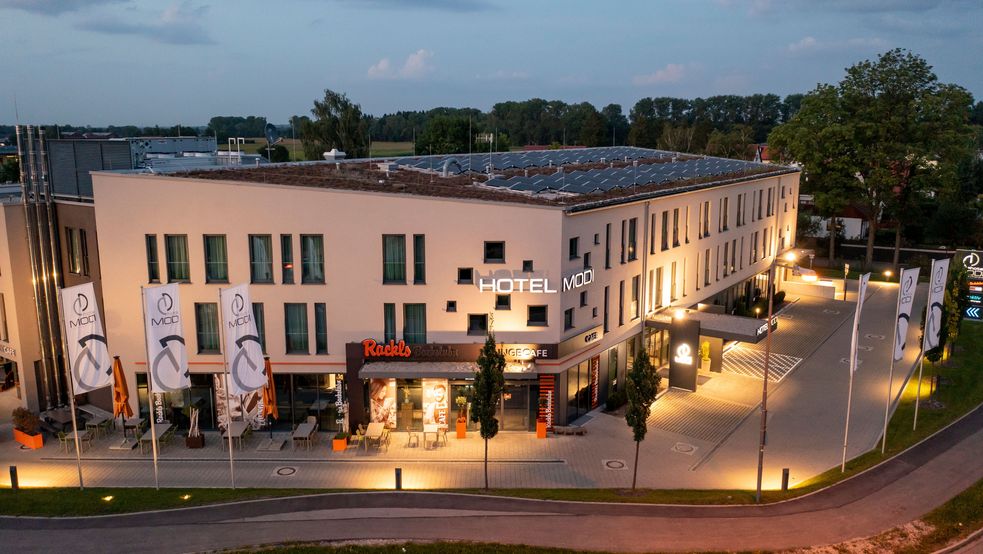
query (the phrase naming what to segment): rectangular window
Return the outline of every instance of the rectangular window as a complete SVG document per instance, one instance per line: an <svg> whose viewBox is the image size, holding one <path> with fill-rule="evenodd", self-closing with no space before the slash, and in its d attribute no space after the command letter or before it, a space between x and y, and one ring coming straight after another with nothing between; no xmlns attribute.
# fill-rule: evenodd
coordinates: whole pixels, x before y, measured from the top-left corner
<svg viewBox="0 0 983 554"><path fill-rule="evenodd" d="M771 187L769 187L767 193L767 216L771 216L774 215L774 211L773 194L774 189Z"/></svg>
<svg viewBox="0 0 983 554"><path fill-rule="evenodd" d="M640 317L640 276L638 275L632 277L631 288L631 305L630 310L632 315L632 319L636 319Z"/></svg>
<svg viewBox="0 0 983 554"><path fill-rule="evenodd" d="M742 235L741 239L740 256L739 261L741 271L743 269L744 251L744 238Z"/></svg>
<svg viewBox="0 0 983 554"><path fill-rule="evenodd" d="M651 216L650 231L650 235L649 239L650 243L650 254L655 254L656 250L656 240L657 218L657 214L653 213Z"/></svg>
<svg viewBox="0 0 983 554"><path fill-rule="evenodd" d="M327 324L326 311L326 303L314 303L315 321L315 336L316 354L328 354Z"/></svg>
<svg viewBox="0 0 983 554"><path fill-rule="evenodd" d="M564 330L570 330L574 328L574 308L570 308L564 311Z"/></svg>
<svg viewBox="0 0 983 554"><path fill-rule="evenodd" d="M594 235L593 242L594 245L600 245L600 235L599 233L595 233Z"/></svg>
<svg viewBox="0 0 983 554"><path fill-rule="evenodd" d="M609 286L605 286L604 289L603 322L603 328L605 332L608 332L609 328Z"/></svg>
<svg viewBox="0 0 983 554"><path fill-rule="evenodd" d="M403 336L405 341L409 344L425 344L427 340L426 313L426 304L418 303L420 304L404 304L404 319Z"/></svg>
<svg viewBox="0 0 983 554"><path fill-rule="evenodd" d="M690 209L688 206L685 208L684 231L685 239L685 243L690 243L689 235L689 231Z"/></svg>
<svg viewBox="0 0 983 554"><path fill-rule="evenodd" d="M586 307L588 302L588 300L587 291L582 291L580 294L580 307Z"/></svg>
<svg viewBox="0 0 983 554"><path fill-rule="evenodd" d="M165 235L165 253L167 260L168 282L190 282L190 265L188 256L187 235Z"/></svg>
<svg viewBox="0 0 983 554"><path fill-rule="evenodd" d="M294 284L294 269L292 241L292 235L286 234L280 235L281 249L282 283L285 284Z"/></svg>
<svg viewBox="0 0 983 554"><path fill-rule="evenodd" d="M0 293L0 340L9 341L9 338L5 305L4 297L2 293Z"/></svg>
<svg viewBox="0 0 983 554"><path fill-rule="evenodd" d="M488 329L488 314L468 314L468 325L467 334L481 336L487 335Z"/></svg>
<svg viewBox="0 0 983 554"><path fill-rule="evenodd" d="M87 276L89 275L89 265L87 241L86 231L83 229L79 229L79 240L81 247L80 260L81 258L81 274Z"/></svg>
<svg viewBox="0 0 983 554"><path fill-rule="evenodd" d="M664 251L669 248L669 224L668 211L663 211L662 214L661 241L661 250Z"/></svg>
<svg viewBox="0 0 983 554"><path fill-rule="evenodd" d="M308 335L307 307L306 303L284 303L285 313L285 332L286 354L309 354Z"/></svg>
<svg viewBox="0 0 983 554"><path fill-rule="evenodd" d="M647 296L645 306L645 312L650 313L654 309L655 301L654 288L655 280L654 276L655 270L649 268L647 286Z"/></svg>
<svg viewBox="0 0 983 554"><path fill-rule="evenodd" d="M418 234L413 236L413 249L414 271L414 284L425 284L426 280L426 272L425 235Z"/></svg>
<svg viewBox="0 0 983 554"><path fill-rule="evenodd" d="M711 253L709 248L705 250L704 259L704 273L703 282L704 286L710 285L710 275Z"/></svg>
<svg viewBox="0 0 983 554"><path fill-rule="evenodd" d="M396 320L395 303L384 303L384 342L387 343L396 339Z"/></svg>
<svg viewBox="0 0 983 554"><path fill-rule="evenodd" d="M228 269L226 239L226 235L204 235L205 272L206 276L206 283L228 283Z"/></svg>
<svg viewBox="0 0 983 554"><path fill-rule="evenodd" d="M709 222L711 215L711 205L710 201L705 201L703 204L703 237L706 237L710 235L709 230Z"/></svg>
<svg viewBox="0 0 983 554"><path fill-rule="evenodd" d="M68 272L72 274L83 275L83 258L82 245L80 235L82 230L66 227L65 229L66 241L66 248L68 260Z"/></svg>
<svg viewBox="0 0 983 554"><path fill-rule="evenodd" d="M729 251L730 243L726 242L724 244L724 253L723 258L721 261L723 268L723 274L725 278L729 275L729 267L728 263L729 257Z"/></svg>
<svg viewBox="0 0 983 554"><path fill-rule="evenodd" d="M196 332L199 354L214 354L220 352L218 312L218 307L217 303L195 303L195 310Z"/></svg>
<svg viewBox="0 0 983 554"><path fill-rule="evenodd" d="M757 219L762 219L762 208L764 193L763 189L758 192Z"/></svg>
<svg viewBox="0 0 983 554"><path fill-rule="evenodd" d="M457 302L452 300L448 300L446 303L446 311L449 312L453 313L457 311Z"/></svg>
<svg viewBox="0 0 983 554"><path fill-rule="evenodd" d="M729 197L724 197L722 201L721 215L722 217L722 231L729 231Z"/></svg>
<svg viewBox="0 0 983 554"><path fill-rule="evenodd" d="M744 194L737 194L736 219L736 226L739 227L743 224L742 220L743 198Z"/></svg>
<svg viewBox="0 0 983 554"><path fill-rule="evenodd" d="M579 237L573 237L569 239L569 254L568 259L573 260L579 258Z"/></svg>
<svg viewBox="0 0 983 554"><path fill-rule="evenodd" d="M677 292L677 262L673 261L671 264L670 287L670 297L671 301L675 301L678 299Z"/></svg>
<svg viewBox="0 0 983 554"><path fill-rule="evenodd" d="M717 245L716 250L716 262L714 266L714 280L715 282L719 281L719 277L720 273L719 271L720 261L720 247L721 246Z"/></svg>
<svg viewBox="0 0 983 554"><path fill-rule="evenodd" d="M261 347L264 354L267 353L265 322L265 309L263 303L252 302L252 308L253 316L260 342Z"/></svg>
<svg viewBox="0 0 983 554"><path fill-rule="evenodd" d="M510 310L511 306L511 298L509 294L496 294L495 309L498 310Z"/></svg>
<svg viewBox="0 0 983 554"><path fill-rule="evenodd" d="M548 306L542 305L536 306L530 305L527 309L527 326L548 326Z"/></svg>
<svg viewBox="0 0 983 554"><path fill-rule="evenodd" d="M249 235L250 270L251 280L252 283L273 283L272 268L272 237L269 235Z"/></svg>
<svg viewBox="0 0 983 554"><path fill-rule="evenodd" d="M606 242L605 253L605 269L611 269L611 224L607 223L605 228L606 232L605 237Z"/></svg>
<svg viewBox="0 0 983 554"><path fill-rule="evenodd" d="M664 292L663 269L662 267L656 268L655 287L655 297L653 300L653 307L658 308L662 306L664 301Z"/></svg>
<svg viewBox="0 0 983 554"><path fill-rule="evenodd" d="M523 260L522 269L523 272L530 273L534 271L534 265L533 260Z"/></svg>
<svg viewBox="0 0 983 554"><path fill-rule="evenodd" d="M484 244L484 263L505 263L505 242L499 241L486 241Z"/></svg>
<svg viewBox="0 0 983 554"><path fill-rule="evenodd" d="M310 235L300 235L301 245L302 269L302 284L323 284L325 281L323 235L317 234Z"/></svg>
<svg viewBox="0 0 983 554"><path fill-rule="evenodd" d="M633 261L637 259L637 218L630 218L628 224L628 261Z"/></svg>
<svg viewBox="0 0 983 554"><path fill-rule="evenodd" d="M157 240L157 236L153 234L145 235L145 240L147 260L148 282L153 283L159 283L160 279L159 262Z"/></svg>
<svg viewBox="0 0 983 554"><path fill-rule="evenodd" d="M621 280L619 284L619 297L618 316L618 320L619 326L624 325L624 314L625 292L625 281Z"/></svg>
<svg viewBox="0 0 983 554"><path fill-rule="evenodd" d="M457 280L458 284L474 284L474 275L473 268L458 268L458 275Z"/></svg>
<svg viewBox="0 0 983 554"><path fill-rule="evenodd" d="M586 251L583 255L583 268L585 269L589 269L592 267L591 264L591 253Z"/></svg>
<svg viewBox="0 0 983 554"><path fill-rule="evenodd" d="M620 261L623 265L626 261L626 230L627 220L621 220L620 251Z"/></svg>
<svg viewBox="0 0 983 554"><path fill-rule="evenodd" d="M676 207L673 211L673 218L672 241L673 247L679 246L679 209Z"/></svg>
<svg viewBox="0 0 983 554"><path fill-rule="evenodd" d="M405 235L388 235L384 234L382 237L383 243L383 283L388 284L405 284L406 280L406 252Z"/></svg>
<svg viewBox="0 0 983 554"><path fill-rule="evenodd" d="M730 271L730 272L734 272L736 267L737 249L737 239L733 239L731 243Z"/></svg>

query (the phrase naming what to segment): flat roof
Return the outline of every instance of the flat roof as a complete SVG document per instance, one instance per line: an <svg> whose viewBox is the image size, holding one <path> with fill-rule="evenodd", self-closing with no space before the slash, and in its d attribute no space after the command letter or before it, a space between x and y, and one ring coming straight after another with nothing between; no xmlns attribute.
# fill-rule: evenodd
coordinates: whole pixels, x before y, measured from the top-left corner
<svg viewBox="0 0 983 554"><path fill-rule="evenodd" d="M632 147L600 147L576 149L383 158L273 164L262 167L229 167L174 173L178 177L406 194L555 206L575 211L685 192L800 171L793 167Z"/></svg>
<svg viewBox="0 0 983 554"><path fill-rule="evenodd" d="M700 322L700 335L750 343L758 343L767 335L767 328L763 319L727 314L718 314L705 311L685 310L687 318L696 320ZM668 310L650 316L646 321L646 326L658 329L669 329L672 321L672 313L676 310ZM777 325L777 318L773 318L773 332Z"/></svg>

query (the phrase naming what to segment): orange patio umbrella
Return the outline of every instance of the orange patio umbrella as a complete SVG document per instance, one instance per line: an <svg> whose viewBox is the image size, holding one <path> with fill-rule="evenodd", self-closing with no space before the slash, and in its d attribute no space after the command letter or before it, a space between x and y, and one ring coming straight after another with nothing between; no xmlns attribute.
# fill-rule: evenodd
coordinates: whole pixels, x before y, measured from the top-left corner
<svg viewBox="0 0 983 554"><path fill-rule="evenodd" d="M129 398L128 388L119 356L114 356L114 360L112 369L114 382L113 387L113 418L120 417L124 419L133 417L133 411L128 402Z"/></svg>
<svg viewBox="0 0 983 554"><path fill-rule="evenodd" d="M278 412L274 382L271 364L269 357L265 357L265 366L264 370L267 377L267 382L262 391L263 411L263 417L268 420L271 417L278 420ZM272 440L272 424L270 421L270 437Z"/></svg>

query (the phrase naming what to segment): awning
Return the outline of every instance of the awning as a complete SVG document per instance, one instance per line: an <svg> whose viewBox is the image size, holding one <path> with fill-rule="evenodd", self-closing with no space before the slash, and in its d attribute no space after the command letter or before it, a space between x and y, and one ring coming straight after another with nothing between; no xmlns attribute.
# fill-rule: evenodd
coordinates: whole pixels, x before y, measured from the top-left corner
<svg viewBox="0 0 983 554"><path fill-rule="evenodd" d="M765 337L767 332L767 327L764 320L756 318L724 314L717 314L704 311L686 310L686 318L700 321L700 335L705 336L751 343L757 343ZM646 322L647 327L658 329L669 330L673 311L668 310L649 316ZM773 318L773 332L777 327L777 318Z"/></svg>
<svg viewBox="0 0 983 554"><path fill-rule="evenodd" d="M429 378L462 379L473 379L478 368L475 362L368 362L359 371L359 377L363 379L380 378L397 378L406 379ZM529 368L524 368L516 364L511 364L506 367L505 379L538 379L534 364L528 364ZM520 367L523 371L517 371Z"/></svg>

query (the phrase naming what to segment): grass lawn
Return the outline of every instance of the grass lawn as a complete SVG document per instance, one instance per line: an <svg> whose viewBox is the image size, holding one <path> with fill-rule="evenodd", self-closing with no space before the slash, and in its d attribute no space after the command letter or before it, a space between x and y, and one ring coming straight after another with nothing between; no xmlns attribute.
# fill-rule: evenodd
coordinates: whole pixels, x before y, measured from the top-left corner
<svg viewBox="0 0 983 554"><path fill-rule="evenodd" d="M381 141L377 142L373 141L371 145L371 153L372 157L384 157L411 156L414 152L414 142L385 142Z"/></svg>
<svg viewBox="0 0 983 554"><path fill-rule="evenodd" d="M918 543L905 552L927 552L934 551L958 539L962 539L974 530L983 526L983 479L968 489L923 517L922 520L936 528Z"/></svg>

